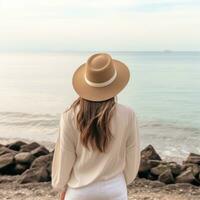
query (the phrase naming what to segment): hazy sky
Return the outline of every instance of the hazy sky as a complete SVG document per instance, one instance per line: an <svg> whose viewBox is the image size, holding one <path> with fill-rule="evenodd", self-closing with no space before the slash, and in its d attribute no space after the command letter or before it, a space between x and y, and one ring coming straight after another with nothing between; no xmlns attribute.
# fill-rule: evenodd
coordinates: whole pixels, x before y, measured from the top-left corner
<svg viewBox="0 0 200 200"><path fill-rule="evenodd" d="M200 50L200 0L70 0L0 0L0 51L48 51L71 50L162 50L166 49L179 50Z"/></svg>

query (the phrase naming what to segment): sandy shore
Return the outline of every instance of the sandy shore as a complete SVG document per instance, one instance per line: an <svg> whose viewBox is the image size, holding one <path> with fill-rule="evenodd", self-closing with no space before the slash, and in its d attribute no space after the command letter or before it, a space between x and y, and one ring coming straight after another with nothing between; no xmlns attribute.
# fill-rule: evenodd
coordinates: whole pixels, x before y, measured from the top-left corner
<svg viewBox="0 0 200 200"><path fill-rule="evenodd" d="M200 200L200 188L187 184L166 185L161 183L157 181L149 181L145 179L136 179L132 185L128 187L128 192L129 200ZM19 176L0 176L0 192L1 200L6 200L10 199L21 200L51 200L59 199L59 194L52 189L50 182L42 183L30 183L21 185L16 183Z"/></svg>

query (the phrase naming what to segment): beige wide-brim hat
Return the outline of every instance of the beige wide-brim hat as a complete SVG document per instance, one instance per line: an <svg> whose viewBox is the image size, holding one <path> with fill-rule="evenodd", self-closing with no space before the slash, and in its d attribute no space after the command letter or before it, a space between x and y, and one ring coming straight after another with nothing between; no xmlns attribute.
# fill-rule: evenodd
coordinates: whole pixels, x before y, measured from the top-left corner
<svg viewBox="0 0 200 200"><path fill-rule="evenodd" d="M72 82L73 87L77 94L84 99L92 101L102 101L107 100L115 96L126 86L128 82L130 77L130 73L128 68L125 64L118 60L113 59L109 54L103 53L98 53L90 56L86 63L82 64L74 73L73 77Z"/></svg>

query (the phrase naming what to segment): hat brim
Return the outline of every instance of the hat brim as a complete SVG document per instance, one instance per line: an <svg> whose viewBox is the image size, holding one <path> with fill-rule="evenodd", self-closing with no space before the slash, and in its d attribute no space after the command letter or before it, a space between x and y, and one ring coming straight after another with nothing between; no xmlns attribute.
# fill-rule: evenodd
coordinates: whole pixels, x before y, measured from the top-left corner
<svg viewBox="0 0 200 200"><path fill-rule="evenodd" d="M74 73L72 81L72 84L74 89L79 96L85 99L92 101L103 101L111 98L115 96L126 86L128 82L130 77L130 73L128 67L123 63L117 60L112 60L117 73L117 75L115 79L112 83L107 86L103 87L94 87L87 84L84 78L85 70L85 63L80 66Z"/></svg>

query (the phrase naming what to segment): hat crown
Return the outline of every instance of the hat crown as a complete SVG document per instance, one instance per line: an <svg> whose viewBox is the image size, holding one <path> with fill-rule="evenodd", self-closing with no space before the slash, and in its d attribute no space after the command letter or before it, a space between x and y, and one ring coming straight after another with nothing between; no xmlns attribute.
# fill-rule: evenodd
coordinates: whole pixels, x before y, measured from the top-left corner
<svg viewBox="0 0 200 200"><path fill-rule="evenodd" d="M101 55L97 55L93 58L90 58L89 62L90 60L91 69L94 70L102 70L102 68L105 68L111 61L111 60L110 56L106 55L108 56L104 55L100 54Z"/></svg>
<svg viewBox="0 0 200 200"><path fill-rule="evenodd" d="M90 57L87 61L86 66L85 76L88 82L97 83L102 83L109 82L115 75L116 71L113 64L111 56L108 54L102 53L100 54L95 54Z"/></svg>

